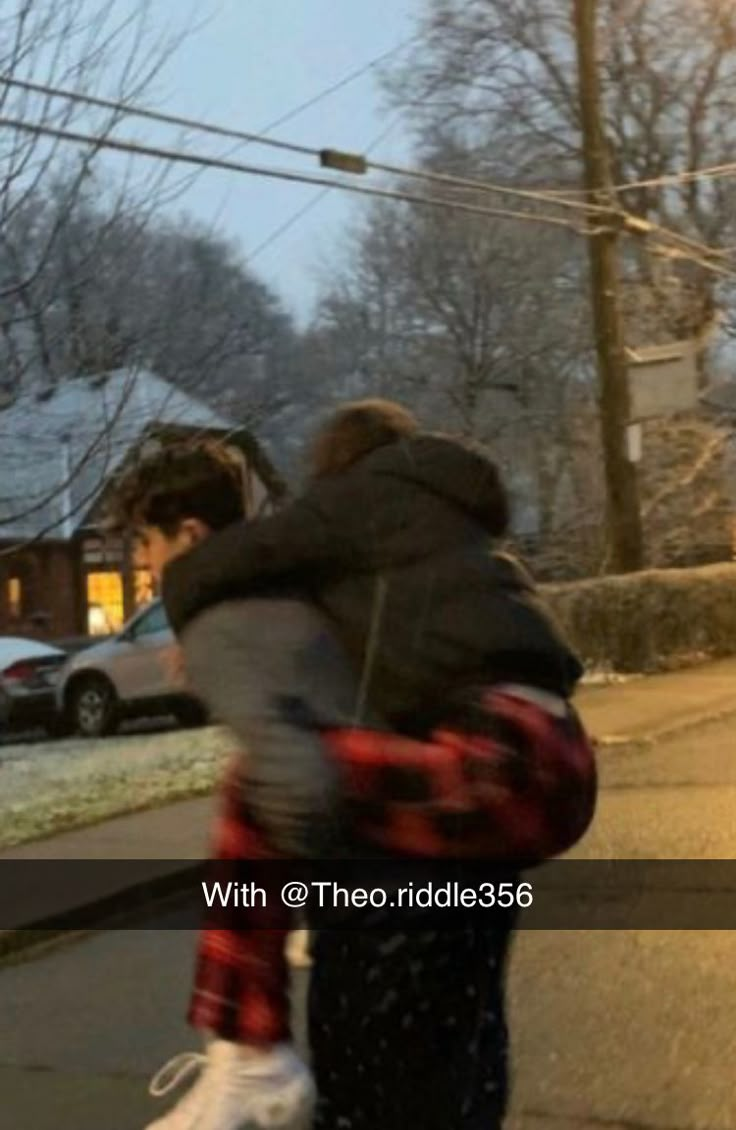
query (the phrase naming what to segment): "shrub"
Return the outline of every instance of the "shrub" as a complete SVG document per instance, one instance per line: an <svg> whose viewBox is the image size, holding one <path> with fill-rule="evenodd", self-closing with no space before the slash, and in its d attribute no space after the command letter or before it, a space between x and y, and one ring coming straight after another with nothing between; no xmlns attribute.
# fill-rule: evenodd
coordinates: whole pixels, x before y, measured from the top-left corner
<svg viewBox="0 0 736 1130"><path fill-rule="evenodd" d="M648 672L684 666L706 659L736 654L736 564L721 564L689 569L651 570L634 574L543 586L543 591L578 651L588 664L624 672Z"/></svg>

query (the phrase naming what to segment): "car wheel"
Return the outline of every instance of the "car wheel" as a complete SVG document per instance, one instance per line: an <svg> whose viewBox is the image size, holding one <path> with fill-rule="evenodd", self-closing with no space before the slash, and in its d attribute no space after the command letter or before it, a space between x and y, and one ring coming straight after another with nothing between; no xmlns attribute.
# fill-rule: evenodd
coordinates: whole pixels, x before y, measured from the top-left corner
<svg viewBox="0 0 736 1130"><path fill-rule="evenodd" d="M206 725L208 720L206 709L196 701L185 701L177 704L174 713L179 725L185 728L197 728Z"/></svg>
<svg viewBox="0 0 736 1130"><path fill-rule="evenodd" d="M96 675L86 677L74 686L71 691L69 715L76 730L82 736L92 738L110 735L116 731L118 726L118 704L114 688L106 678Z"/></svg>

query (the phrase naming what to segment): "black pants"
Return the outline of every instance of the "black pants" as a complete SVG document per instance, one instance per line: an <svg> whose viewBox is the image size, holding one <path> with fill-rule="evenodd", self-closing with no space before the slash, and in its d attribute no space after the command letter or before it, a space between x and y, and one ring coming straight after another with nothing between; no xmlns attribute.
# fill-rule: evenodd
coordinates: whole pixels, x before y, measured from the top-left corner
<svg viewBox="0 0 736 1130"><path fill-rule="evenodd" d="M391 932L326 930L316 935L309 1005L310 1042L319 1098L314 1130L499 1130L506 1109L508 1086L508 1043L504 1009L505 969L511 931L461 930Z"/></svg>

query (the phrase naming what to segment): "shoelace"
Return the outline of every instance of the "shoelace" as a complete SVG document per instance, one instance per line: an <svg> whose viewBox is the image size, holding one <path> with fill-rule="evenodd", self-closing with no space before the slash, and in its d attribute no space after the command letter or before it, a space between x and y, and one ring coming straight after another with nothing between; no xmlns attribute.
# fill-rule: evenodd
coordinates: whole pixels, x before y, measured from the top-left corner
<svg viewBox="0 0 736 1130"><path fill-rule="evenodd" d="M260 1127L284 1127L293 1118L306 1127L309 1109L312 1099L308 1091L300 1093L303 1082L294 1077L285 1084L285 1094L254 1097L251 1115ZM173 1057L155 1074L149 1086L149 1092L153 1097L160 1098L176 1088L187 1078L208 1064L210 1058L205 1054L194 1052L186 1052ZM271 1064L255 1062L247 1065L246 1074L254 1079L268 1079L274 1071Z"/></svg>
<svg viewBox="0 0 736 1130"><path fill-rule="evenodd" d="M174 1057L169 1061L155 1074L149 1086L149 1092L151 1096L159 1098L164 1096L176 1088L186 1079L207 1064L208 1058L205 1054L194 1052L185 1052Z"/></svg>

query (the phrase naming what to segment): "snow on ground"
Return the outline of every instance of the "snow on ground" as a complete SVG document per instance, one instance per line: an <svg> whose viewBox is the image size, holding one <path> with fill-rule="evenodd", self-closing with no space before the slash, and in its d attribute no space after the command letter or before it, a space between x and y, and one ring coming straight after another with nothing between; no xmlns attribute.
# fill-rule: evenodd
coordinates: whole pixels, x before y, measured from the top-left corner
<svg viewBox="0 0 736 1130"><path fill-rule="evenodd" d="M208 728L120 737L90 741L76 740L0 746L0 847L8 847L60 831L91 824L110 817L210 792L233 749L233 739L222 729Z"/></svg>
<svg viewBox="0 0 736 1130"><path fill-rule="evenodd" d="M135 734L93 741L77 739L0 746L0 849L130 812L211 792L233 747L233 740L223 729L211 728ZM598 669L589 671L583 679L584 686L607 686L642 676L622 675Z"/></svg>
<svg viewBox="0 0 736 1130"><path fill-rule="evenodd" d="M640 674L615 672L607 669L598 668L587 670L581 681L581 686L586 687L603 687L622 684L645 677Z"/></svg>

